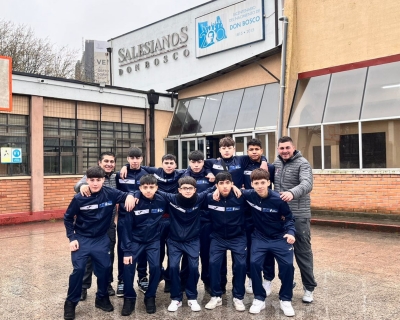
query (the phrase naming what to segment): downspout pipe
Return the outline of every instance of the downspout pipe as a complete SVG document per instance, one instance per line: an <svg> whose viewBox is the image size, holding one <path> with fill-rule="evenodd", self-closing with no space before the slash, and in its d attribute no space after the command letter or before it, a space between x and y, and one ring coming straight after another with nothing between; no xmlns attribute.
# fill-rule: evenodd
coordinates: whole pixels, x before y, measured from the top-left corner
<svg viewBox="0 0 400 320"><path fill-rule="evenodd" d="M283 119L284 99L286 83L285 79L286 69L287 42L288 19L286 16L279 17L279 21L283 21L283 34L282 45L281 62L281 66L280 89L280 95L279 108L278 119L277 138L278 140L281 136L282 138L283 126Z"/></svg>

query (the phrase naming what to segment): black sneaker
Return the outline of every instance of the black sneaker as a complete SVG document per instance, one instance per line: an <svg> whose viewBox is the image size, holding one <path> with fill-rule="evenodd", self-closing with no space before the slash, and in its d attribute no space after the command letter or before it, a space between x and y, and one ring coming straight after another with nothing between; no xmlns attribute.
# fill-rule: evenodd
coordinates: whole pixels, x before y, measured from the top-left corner
<svg viewBox="0 0 400 320"><path fill-rule="evenodd" d="M109 284L107 288L108 295L110 296L114 296L115 294L115 290L113 288L111 284Z"/></svg>
<svg viewBox="0 0 400 320"><path fill-rule="evenodd" d="M149 298L145 298L144 301L146 308L146 312L149 314L155 313L156 312L155 297L151 297Z"/></svg>
<svg viewBox="0 0 400 320"><path fill-rule="evenodd" d="M64 319L67 320L74 320L75 318L75 309L76 305L72 302L68 300L66 300L64 304Z"/></svg>
<svg viewBox="0 0 400 320"><path fill-rule="evenodd" d="M87 290L86 288L82 288L81 297L80 296L80 301L85 301L87 297Z"/></svg>
<svg viewBox="0 0 400 320"><path fill-rule="evenodd" d="M109 296L102 297L104 298L98 299L96 297L95 303L95 307L107 312L110 312L114 310L114 308L109 299Z"/></svg>
<svg viewBox="0 0 400 320"><path fill-rule="evenodd" d="M135 309L135 307L136 299L134 299L124 298L124 302L123 307L121 313L122 316L127 316L131 315L131 314Z"/></svg>
<svg viewBox="0 0 400 320"><path fill-rule="evenodd" d="M149 285L149 282L147 277L143 277L143 278L137 281L139 289L142 293L146 293L147 290Z"/></svg>
<svg viewBox="0 0 400 320"><path fill-rule="evenodd" d="M165 281L164 289L164 293L168 293L170 292L170 288L171 286L170 281L165 280L164 283Z"/></svg>
<svg viewBox="0 0 400 320"><path fill-rule="evenodd" d="M123 281L118 281L117 289L116 293L117 297L123 297L124 295L124 285Z"/></svg>

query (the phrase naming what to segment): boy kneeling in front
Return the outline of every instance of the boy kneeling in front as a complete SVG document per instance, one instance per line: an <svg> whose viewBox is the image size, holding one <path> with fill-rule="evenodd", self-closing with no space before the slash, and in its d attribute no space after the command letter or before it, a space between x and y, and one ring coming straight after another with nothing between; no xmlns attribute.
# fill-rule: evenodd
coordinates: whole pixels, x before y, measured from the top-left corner
<svg viewBox="0 0 400 320"><path fill-rule="evenodd" d="M133 211L125 214L125 218L122 221L123 225L122 246L124 253L124 270L123 274L124 282L124 302L121 314L123 316L129 316L135 308L136 299L137 295L133 287L135 271L137 260L142 254L146 254L147 260L149 264L149 284L145 294L144 301L146 308L146 312L150 314L156 312L155 298L161 270L159 258L160 256L160 238L159 225L167 204L163 197L156 193L158 187L156 178L152 175L148 174L141 177L140 180L139 192L135 191L135 198L139 199ZM120 206L120 212L124 210L123 206Z"/></svg>
<svg viewBox="0 0 400 320"><path fill-rule="evenodd" d="M269 173L263 169L254 169L250 176L252 186L255 190L243 190L243 194L244 198L251 207L251 212L255 228L252 234L252 244L250 256L250 272L252 281L254 297L253 303L249 311L251 313L256 314L265 308L266 292L262 284L261 272L263 268L263 264L267 253L271 253L277 261L279 270L279 277L281 280L281 288L279 292L280 307L286 316L294 316L295 314L291 304L293 293L293 280L294 276L293 257L293 244L295 241L295 236L294 218L288 204L280 198L280 194L269 189L270 181L270 177Z"/></svg>
<svg viewBox="0 0 400 320"><path fill-rule="evenodd" d="M77 193L72 200L64 216L64 220L67 236L70 241L69 247L70 247L73 271L69 278L69 284L67 297L64 306L64 320L75 320L75 309L81 297L83 279L88 258L91 257L93 265L94 272L97 278L98 290L96 294L95 307L111 313L114 309L110 301L108 292L109 274L111 266L110 251L110 239L107 233L110 227L113 214L113 210L116 204L125 201L125 206L129 212L134 206L134 199L132 195L107 186L103 186L105 178L105 171L100 167L90 167L86 173L86 180L89 186L91 195L87 197Z"/></svg>

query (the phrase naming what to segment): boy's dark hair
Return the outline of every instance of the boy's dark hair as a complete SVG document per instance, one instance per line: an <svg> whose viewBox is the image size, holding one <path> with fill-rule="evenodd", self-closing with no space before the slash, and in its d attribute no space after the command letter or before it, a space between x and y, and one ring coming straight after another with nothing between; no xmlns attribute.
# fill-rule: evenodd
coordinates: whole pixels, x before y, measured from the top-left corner
<svg viewBox="0 0 400 320"><path fill-rule="evenodd" d="M142 157L142 150L136 147L133 147L128 150L128 157L133 158L138 158Z"/></svg>
<svg viewBox="0 0 400 320"><path fill-rule="evenodd" d="M180 188L183 184L188 184L194 186L196 189L196 181L193 177L187 176L183 177L178 180L178 182Z"/></svg>
<svg viewBox="0 0 400 320"><path fill-rule="evenodd" d="M283 137L279 138L278 143L278 145L281 143L291 142L293 145L293 139L292 141L291 137L287 136L281 136Z"/></svg>
<svg viewBox="0 0 400 320"><path fill-rule="evenodd" d="M162 157L162 162L165 160L172 160L176 163L177 161L176 156L171 154L167 154Z"/></svg>
<svg viewBox="0 0 400 320"><path fill-rule="evenodd" d="M221 181L225 181L227 180L233 182L232 177L232 176L229 172L225 171L221 172L220 172L216 175L215 180L215 184L217 184Z"/></svg>
<svg viewBox="0 0 400 320"><path fill-rule="evenodd" d="M98 160L101 162L103 160L104 156L110 156L114 157L114 161L116 161L116 157L114 152L110 151L105 151L107 152L102 152L99 156Z"/></svg>
<svg viewBox="0 0 400 320"><path fill-rule="evenodd" d="M195 151L190 152L188 156L188 159L191 160L195 161L204 160L204 156L203 152L202 152L198 150L193 150Z"/></svg>
<svg viewBox="0 0 400 320"><path fill-rule="evenodd" d="M221 138L219 142L219 147L228 147L232 146L235 147L235 140L234 142L233 138L229 137L223 137L225 138Z"/></svg>
<svg viewBox="0 0 400 320"><path fill-rule="evenodd" d="M88 168L86 172L86 177L89 178L103 178L105 177L105 173L104 169L103 169L99 166L94 166L89 168Z"/></svg>
<svg viewBox="0 0 400 320"><path fill-rule="evenodd" d="M253 170L250 176L251 182L252 182L256 180L261 180L263 179L270 180L270 176L269 172L264 169L260 168L258 168Z"/></svg>
<svg viewBox="0 0 400 320"><path fill-rule="evenodd" d="M143 176L140 178L140 186L145 185L157 185L157 179L152 174L148 174Z"/></svg>
<svg viewBox="0 0 400 320"><path fill-rule="evenodd" d="M247 148L249 148L249 146L256 146L260 147L261 150L262 148L262 144L261 140L257 139L252 139L248 141L247 144Z"/></svg>

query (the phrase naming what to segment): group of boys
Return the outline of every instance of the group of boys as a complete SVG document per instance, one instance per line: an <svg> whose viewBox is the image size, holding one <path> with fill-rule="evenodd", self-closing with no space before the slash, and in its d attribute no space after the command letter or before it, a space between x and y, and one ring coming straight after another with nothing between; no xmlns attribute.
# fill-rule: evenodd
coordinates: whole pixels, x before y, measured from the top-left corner
<svg viewBox="0 0 400 320"><path fill-rule="evenodd" d="M294 316L294 311L291 305L294 273L293 262L293 244L295 240L295 221L287 202L277 193L269 189L275 169L265 161L260 140L253 139L248 142L248 156L234 156L235 142L231 137L220 139L220 151L222 158L204 160L204 155L199 151L192 151L189 156L189 169L176 171L176 158L172 155L163 156L163 168L140 167L142 157L140 149L134 147L129 151L128 160L129 164L115 175L116 186L119 190L101 186L105 176L112 180L111 173L89 168L85 177L86 183L75 189L80 192L73 198L64 218L71 249L74 270L70 277L70 284L64 310L64 319L74 319L76 306L86 289L81 285L89 257L99 281L95 306L105 311L114 310L108 296L114 294L111 285L112 263L109 254L114 250L104 226L113 227L113 208L119 202L118 223L118 282L117 295L125 297L121 314L126 317L134 311L137 296L133 286L135 269L138 263L139 287L145 294L144 302L148 313L156 312L155 296L158 284L163 278L172 300L167 310L173 312L182 306L182 291L185 291L191 311L201 311L197 299L197 290L199 257L202 265L201 278L211 298L204 308L212 309L223 304L221 297L225 292L226 280L226 252L230 249L232 256L233 280L233 303L237 311L245 311L243 300L246 291L255 293L250 313L258 313L265 308L265 297L271 293L271 282L274 276L274 257L277 261L282 285L279 294L281 308L286 316ZM101 239L108 244L107 250L100 252L95 242ZM167 270L162 269L166 245L168 250ZM90 243L87 249L75 244L76 240ZM246 273L249 277L249 283L245 291ZM149 281L147 282L147 262L149 266ZM247 190L238 191L234 186ZM260 275L264 270L264 281ZM98 163L102 167L102 157ZM182 270L179 274L182 258Z"/></svg>

